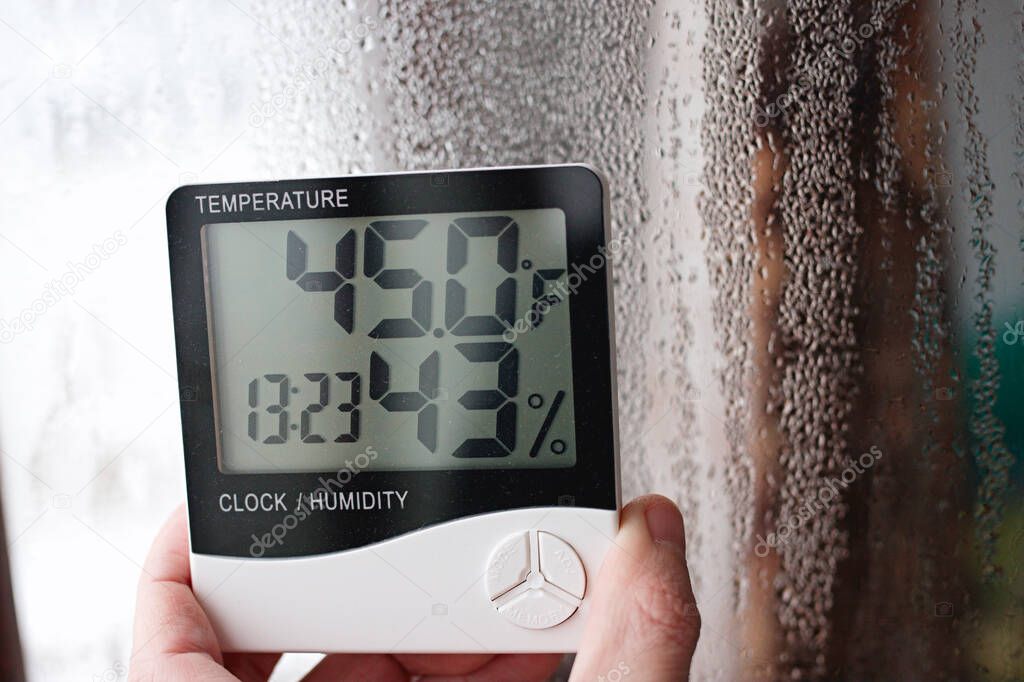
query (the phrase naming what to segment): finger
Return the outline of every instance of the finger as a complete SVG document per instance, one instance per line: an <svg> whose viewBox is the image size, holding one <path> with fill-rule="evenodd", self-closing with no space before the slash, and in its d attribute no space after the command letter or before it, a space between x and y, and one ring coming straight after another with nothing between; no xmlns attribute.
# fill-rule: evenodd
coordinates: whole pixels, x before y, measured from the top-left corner
<svg viewBox="0 0 1024 682"><path fill-rule="evenodd" d="M491 654L397 654L393 657L403 666L408 673L415 675L464 675L480 668L489 662L495 656Z"/></svg>
<svg viewBox="0 0 1024 682"><path fill-rule="evenodd" d="M369 680L376 682L406 682L409 678L402 666L391 656L380 654L348 654L346 655L331 655L326 657L303 678L303 682L365 682Z"/></svg>
<svg viewBox="0 0 1024 682"><path fill-rule="evenodd" d="M168 678L222 680L235 679L221 667L221 655L214 631L191 591L186 524L183 507L178 508L160 531L145 562L138 589L131 661L132 679Z"/></svg>
<svg viewBox="0 0 1024 682"><path fill-rule="evenodd" d="M681 513L671 501L661 496L647 496L638 499L623 509L620 530L597 578L592 605L571 680L608 679L614 670L621 676L629 675L652 682L674 682L687 677L700 629L700 624L685 558L685 535Z"/></svg>
<svg viewBox="0 0 1024 682"><path fill-rule="evenodd" d="M243 682L265 682L270 676L281 657L278 653L229 653L224 655L224 667Z"/></svg>
<svg viewBox="0 0 1024 682"><path fill-rule="evenodd" d="M424 682L542 682L550 678L562 659L562 654L510 654L496 656L484 665L466 674L460 674L452 671L424 678Z"/></svg>

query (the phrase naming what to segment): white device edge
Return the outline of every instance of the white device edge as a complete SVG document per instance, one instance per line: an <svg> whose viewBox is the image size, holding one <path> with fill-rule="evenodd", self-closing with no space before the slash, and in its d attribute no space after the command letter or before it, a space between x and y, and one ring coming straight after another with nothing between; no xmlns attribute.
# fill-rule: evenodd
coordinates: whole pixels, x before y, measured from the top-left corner
<svg viewBox="0 0 1024 682"><path fill-rule="evenodd" d="M461 593L455 605L465 600L474 605L468 612L461 607L445 612L451 627L423 627L423 605L412 591L410 607L397 610L398 621L371 619L366 628L353 629L342 621L336 629L300 620L332 606L344 612L346 604L330 598L331 574L357 575L388 555L417 567L416 573L438 571L439 558L445 556L437 547L454 547L464 559L476 566L475 581L481 584L487 561L493 548L509 535L527 528L546 531L567 540L581 557L590 586L617 533L622 502L619 443L617 373L612 266L607 250L605 261L608 308L616 510L567 507L546 507L509 510L465 517L352 550L308 557L277 559L225 557L190 553L193 589L210 618L225 651L394 652L417 653L504 652L575 652L591 602L589 590L576 614L551 629L531 630L515 626L497 613L480 584ZM611 244L610 200L606 178L597 168L585 163L510 166L370 173L346 177L565 167L583 167L595 175L602 187L603 231L606 245ZM407 613L422 616L396 644L385 647ZM400 590L415 582L379 576L370 584ZM254 604L250 590L269 584L282 585L278 595L258 595ZM371 602L352 609L362 614L375 611ZM431 602L427 615L439 618L433 611L447 602ZM438 590L450 587L449 582L434 576ZM420 597L433 594L419 586ZM320 594L319 603L303 603Z"/></svg>
<svg viewBox="0 0 1024 682"><path fill-rule="evenodd" d="M435 525L375 544L341 552L299 558L259 559L190 554L193 588L225 651L251 651L404 653L539 652L567 653L576 651L588 615L594 581L618 529L619 511L570 507L540 507L481 514ZM588 588L577 612L562 623L546 629L529 629L513 624L497 611L485 589L485 574L492 551L506 538L528 530L548 532L570 542L584 566Z"/></svg>

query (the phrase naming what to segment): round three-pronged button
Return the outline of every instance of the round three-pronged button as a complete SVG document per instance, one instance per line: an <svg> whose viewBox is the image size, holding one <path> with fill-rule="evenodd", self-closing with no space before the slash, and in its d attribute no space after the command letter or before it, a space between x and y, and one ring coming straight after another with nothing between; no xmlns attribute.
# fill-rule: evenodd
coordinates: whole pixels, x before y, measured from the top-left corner
<svg viewBox="0 0 1024 682"><path fill-rule="evenodd" d="M569 544L553 534L543 531L523 531L507 538L491 553L485 579L488 595L498 612L511 622L521 627L532 629L542 629L552 627L565 621L578 609L585 593L586 579L584 567L577 554Z"/></svg>

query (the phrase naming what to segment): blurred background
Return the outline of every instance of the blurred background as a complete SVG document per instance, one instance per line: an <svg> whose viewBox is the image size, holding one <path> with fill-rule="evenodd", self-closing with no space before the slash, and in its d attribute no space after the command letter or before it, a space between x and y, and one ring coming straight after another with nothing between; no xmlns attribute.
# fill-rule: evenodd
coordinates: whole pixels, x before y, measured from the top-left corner
<svg viewBox="0 0 1024 682"><path fill-rule="evenodd" d="M587 161L610 178L613 229L626 245L615 272L624 486L627 497L654 490L677 499L687 518L689 558L704 626L692 677L702 680L850 679L1021 680L1024 674L1024 7L1019 0L511 0L335 0L101 0L89 3L52 0L0 5L0 471L6 544L26 675L31 680L118 680L127 674L135 583L154 531L184 496L163 203L178 184L488 165ZM289 660L277 679L293 679L310 659ZM5 675L16 678L17 659L7 654Z"/></svg>

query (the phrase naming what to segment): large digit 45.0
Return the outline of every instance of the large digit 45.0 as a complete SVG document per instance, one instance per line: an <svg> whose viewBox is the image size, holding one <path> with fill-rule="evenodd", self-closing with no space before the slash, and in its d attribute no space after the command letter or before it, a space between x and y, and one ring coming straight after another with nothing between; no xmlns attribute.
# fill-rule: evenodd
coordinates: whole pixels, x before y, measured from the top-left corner
<svg viewBox="0 0 1024 682"><path fill-rule="evenodd" d="M506 272L512 275L517 269L519 229L517 223L507 216L483 216L457 219L449 225L447 247L447 273L454 276L447 280L445 296L445 325L449 331L458 336L500 335L514 324L516 303L516 280L511 276L504 279L495 290L494 313L485 315L466 315L466 289L455 277L468 263L469 238L490 237L498 236L496 263Z"/></svg>
<svg viewBox="0 0 1024 682"><path fill-rule="evenodd" d="M308 248L306 242L293 231L289 231L287 237L286 274L289 280L296 281L299 287L308 292L335 292L334 317L337 323L350 334L353 330L355 298L355 286L347 281L355 276L356 235L354 230L348 230L336 244L335 271L308 272Z"/></svg>
<svg viewBox="0 0 1024 682"><path fill-rule="evenodd" d="M382 289L413 289L411 317L383 319L367 334L372 338L410 338L423 336L431 325L432 285L423 279L417 270L409 268L403 269L384 269L385 241L413 240L428 223L424 220L387 220L371 222L365 233L364 252L364 276L373 279Z"/></svg>

